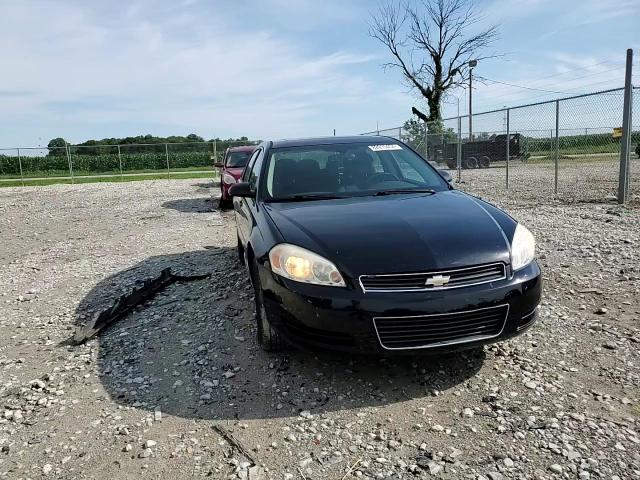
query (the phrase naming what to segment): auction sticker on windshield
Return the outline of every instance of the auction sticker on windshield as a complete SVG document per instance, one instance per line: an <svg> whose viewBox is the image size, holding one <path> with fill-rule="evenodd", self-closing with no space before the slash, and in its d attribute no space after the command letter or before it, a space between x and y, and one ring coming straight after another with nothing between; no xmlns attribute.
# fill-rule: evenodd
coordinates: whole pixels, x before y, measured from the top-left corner
<svg viewBox="0 0 640 480"><path fill-rule="evenodd" d="M373 151L383 151L398 150L402 150L401 146L397 144L381 144L377 145L370 145L367 147Z"/></svg>

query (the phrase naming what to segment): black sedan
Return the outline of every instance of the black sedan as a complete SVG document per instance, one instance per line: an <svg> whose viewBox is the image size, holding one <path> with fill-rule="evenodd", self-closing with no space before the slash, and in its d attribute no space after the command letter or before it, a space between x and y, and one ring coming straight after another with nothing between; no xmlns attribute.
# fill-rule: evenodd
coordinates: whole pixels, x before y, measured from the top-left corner
<svg viewBox="0 0 640 480"><path fill-rule="evenodd" d="M448 173L436 169L408 146L392 138L357 136L263 142L253 154L240 182L230 188L236 214L239 257L248 270L255 293L258 335L262 347L274 351L287 344L365 353L438 352L477 347L518 335L534 323L542 289L541 271L534 258L535 244L533 234L498 207L453 188Z"/></svg>

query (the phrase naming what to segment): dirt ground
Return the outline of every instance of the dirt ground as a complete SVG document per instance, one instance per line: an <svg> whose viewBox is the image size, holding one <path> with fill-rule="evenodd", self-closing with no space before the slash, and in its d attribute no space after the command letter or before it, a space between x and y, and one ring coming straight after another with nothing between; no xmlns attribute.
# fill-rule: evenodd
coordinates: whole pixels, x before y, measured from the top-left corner
<svg viewBox="0 0 640 480"><path fill-rule="evenodd" d="M192 477L268 479L544 478L617 479L640 478L640 328L640 210L605 204L568 205L551 201L522 203L471 180L464 185L500 203L535 233L546 286L538 323L522 337L477 352L439 357L372 358L293 350L279 354L265 354L256 343L251 290L246 275L235 259L235 228L232 213L217 210L216 186L203 179L0 189L0 478L188 478ZM173 285L95 339L80 347L67 344L76 328L142 279L156 275L168 265L177 273L212 273L209 279Z"/></svg>

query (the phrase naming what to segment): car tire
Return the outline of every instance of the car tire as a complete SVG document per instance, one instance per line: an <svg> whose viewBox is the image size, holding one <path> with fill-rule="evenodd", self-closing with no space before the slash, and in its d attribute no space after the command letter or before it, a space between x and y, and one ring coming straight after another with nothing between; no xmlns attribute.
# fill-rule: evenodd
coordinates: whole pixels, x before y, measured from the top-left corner
<svg viewBox="0 0 640 480"><path fill-rule="evenodd" d="M251 265L251 278L254 290L257 328L257 339L262 349L268 352L275 352L283 350L285 346L284 341L276 330L272 327L268 317L268 313L264 306L264 298L256 262L254 260Z"/></svg>
<svg viewBox="0 0 640 480"><path fill-rule="evenodd" d="M478 161L476 157L469 157L464 160L464 167L467 169L473 169L478 168Z"/></svg>
<svg viewBox="0 0 640 480"><path fill-rule="evenodd" d="M488 156L482 156L479 160L479 164L480 168L489 168L491 160L490 159Z"/></svg>
<svg viewBox="0 0 640 480"><path fill-rule="evenodd" d="M245 264L245 251L243 246L239 237L239 235L237 235L237 254L238 260L242 266L243 265Z"/></svg>
<svg viewBox="0 0 640 480"><path fill-rule="evenodd" d="M225 200L222 196L220 196L219 201L219 208L222 210L229 208L231 203L229 200Z"/></svg>

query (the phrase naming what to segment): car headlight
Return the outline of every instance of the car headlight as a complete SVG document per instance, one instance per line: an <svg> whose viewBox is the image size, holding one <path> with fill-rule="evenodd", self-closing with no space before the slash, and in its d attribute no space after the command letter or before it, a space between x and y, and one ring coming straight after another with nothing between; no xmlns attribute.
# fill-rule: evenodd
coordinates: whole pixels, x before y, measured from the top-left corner
<svg viewBox="0 0 640 480"><path fill-rule="evenodd" d="M529 264L534 259L535 251L535 240L533 235L527 228L520 224L519 223L516 227L511 246L512 268L514 271L522 268Z"/></svg>
<svg viewBox="0 0 640 480"><path fill-rule="evenodd" d="M279 275L295 281L320 285L330 286L345 287L346 285L340 273L334 264L328 260L306 249L293 245L284 243L274 246L269 253L269 258L272 270Z"/></svg>
<svg viewBox="0 0 640 480"><path fill-rule="evenodd" d="M223 182L230 185L236 183L236 181L234 177L228 173L224 173L222 177Z"/></svg>

